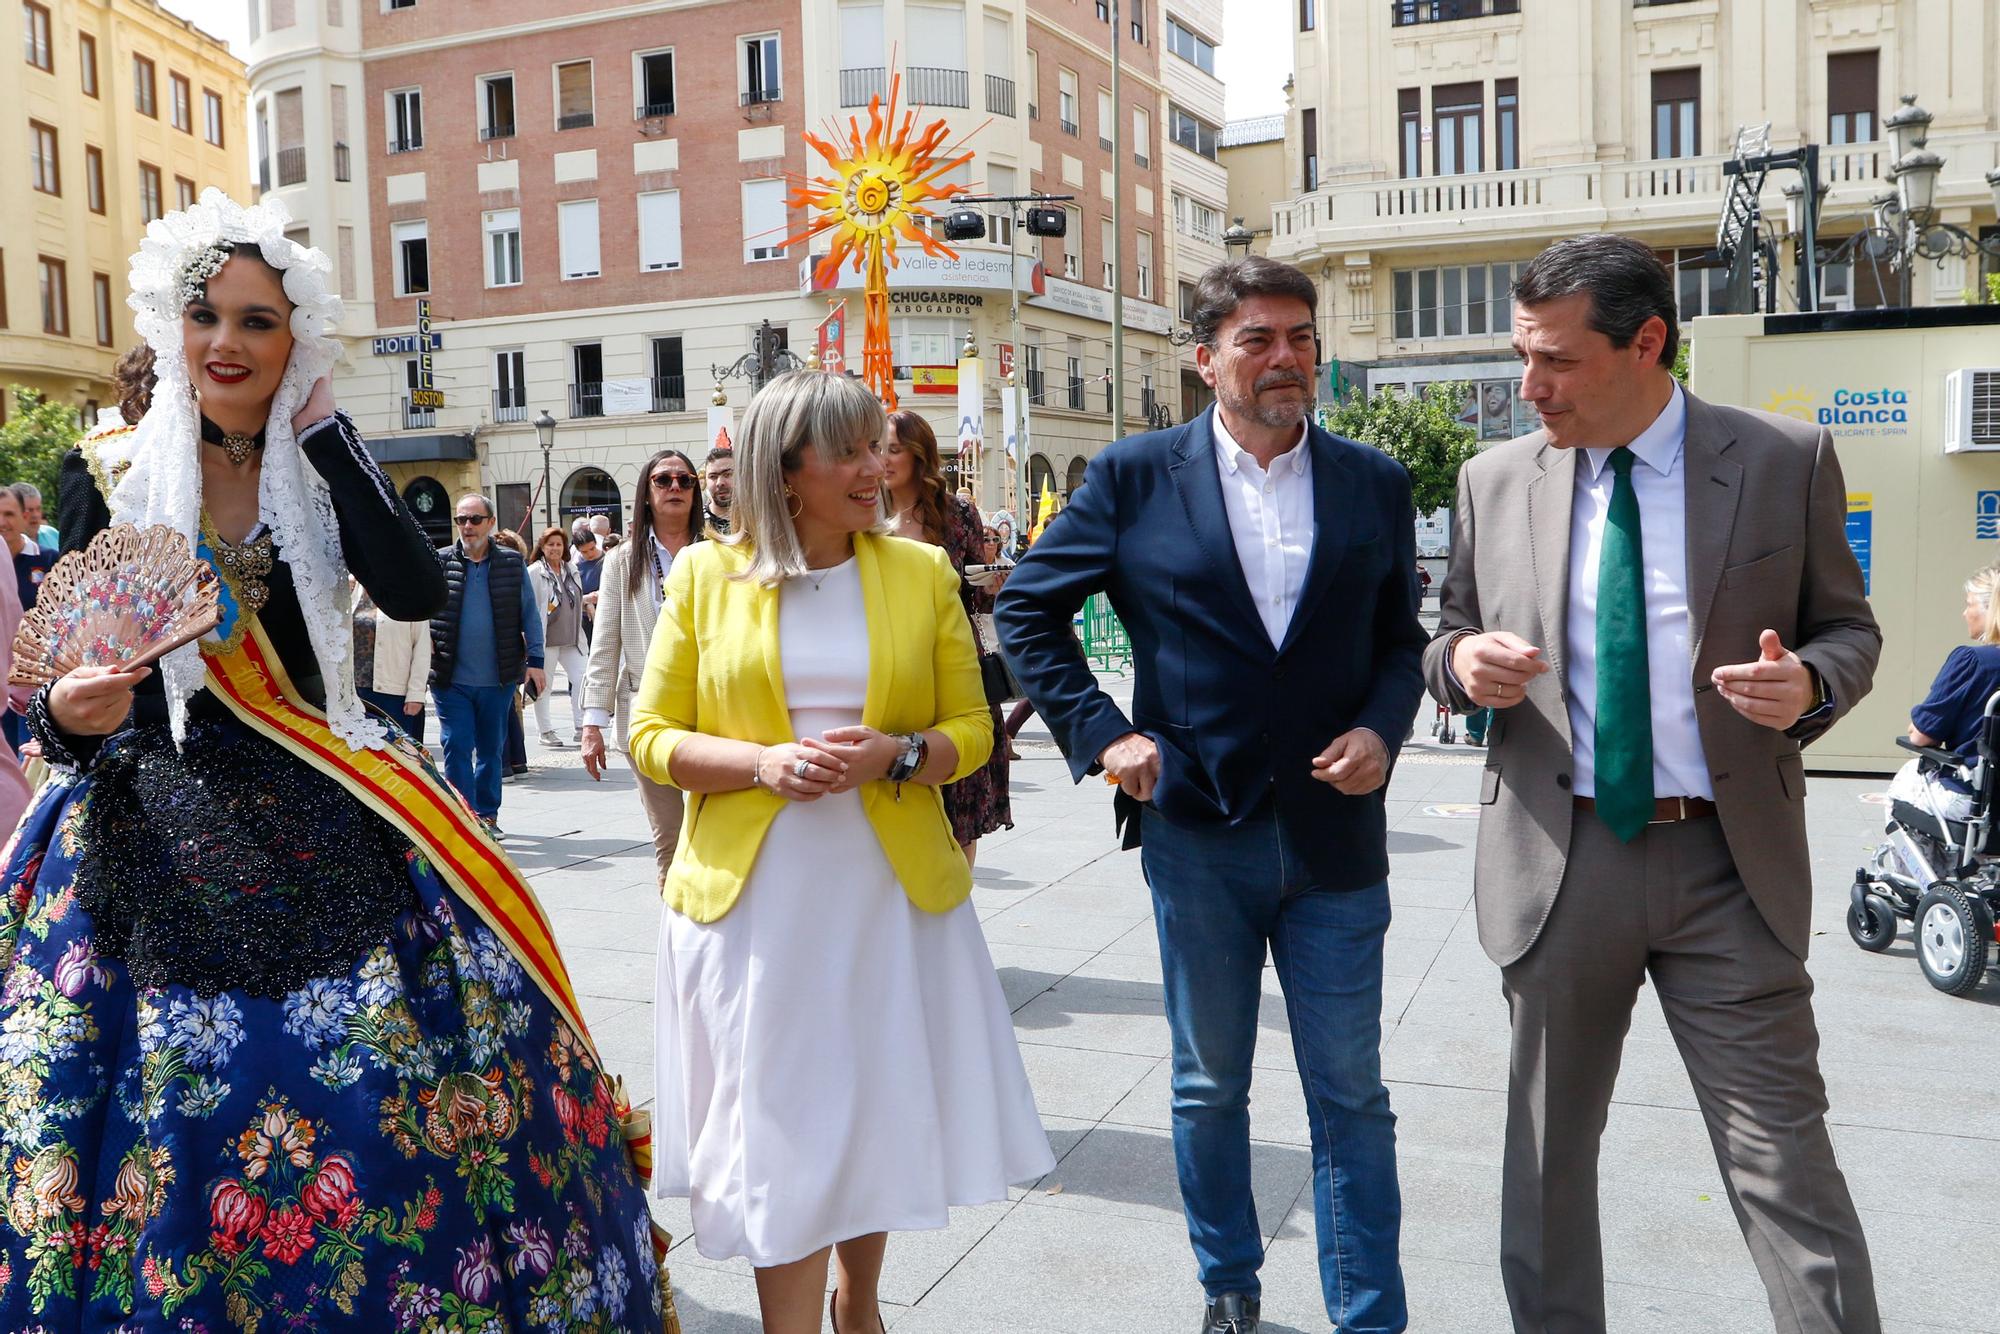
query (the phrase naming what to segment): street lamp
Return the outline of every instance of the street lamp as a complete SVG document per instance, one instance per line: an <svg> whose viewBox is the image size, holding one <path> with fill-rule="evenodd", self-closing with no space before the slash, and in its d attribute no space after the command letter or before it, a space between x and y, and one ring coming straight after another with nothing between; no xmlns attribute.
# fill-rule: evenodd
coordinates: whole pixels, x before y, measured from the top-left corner
<svg viewBox="0 0 2000 1334"><path fill-rule="evenodd" d="M544 408L533 423L543 455L544 466L543 487L545 506L545 526L553 526L553 499L551 489L551 458L557 422Z"/></svg>
<svg viewBox="0 0 2000 1334"><path fill-rule="evenodd" d="M1233 219L1232 225L1223 232L1222 237L1228 257L1232 261L1238 261L1247 257L1252 243L1254 233L1244 225L1244 220L1240 215Z"/></svg>
<svg viewBox="0 0 2000 1334"><path fill-rule="evenodd" d="M1925 146L1933 115L1917 105L1914 93L1900 96L1902 108L1884 119L1884 127L1890 138L1892 161L1899 162L1909 154Z"/></svg>

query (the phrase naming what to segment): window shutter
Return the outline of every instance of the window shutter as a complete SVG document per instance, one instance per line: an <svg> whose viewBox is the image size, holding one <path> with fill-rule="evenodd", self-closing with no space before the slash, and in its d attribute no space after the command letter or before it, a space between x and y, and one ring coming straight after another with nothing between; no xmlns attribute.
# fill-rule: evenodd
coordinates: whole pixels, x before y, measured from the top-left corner
<svg viewBox="0 0 2000 1334"><path fill-rule="evenodd" d="M640 237L640 262L642 270L653 271L677 269L682 263L680 196L678 191L641 193L638 197L638 214Z"/></svg>
<svg viewBox="0 0 2000 1334"><path fill-rule="evenodd" d="M575 62L558 66L558 115L565 118L590 113L592 109L592 91L591 68L589 62Z"/></svg>
<svg viewBox="0 0 2000 1334"><path fill-rule="evenodd" d="M567 278L595 277L601 273L599 246L598 205L597 200L566 201L559 205L559 229L563 276Z"/></svg>

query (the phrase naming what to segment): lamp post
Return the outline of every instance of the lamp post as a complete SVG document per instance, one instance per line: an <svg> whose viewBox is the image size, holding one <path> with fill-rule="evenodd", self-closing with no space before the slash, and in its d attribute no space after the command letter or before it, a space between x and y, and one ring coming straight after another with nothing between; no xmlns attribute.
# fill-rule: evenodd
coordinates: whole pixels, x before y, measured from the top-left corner
<svg viewBox="0 0 2000 1334"><path fill-rule="evenodd" d="M533 422L543 456L543 488L545 507L545 526L553 526L553 498L551 489L551 458L557 421L544 409Z"/></svg>
<svg viewBox="0 0 2000 1334"><path fill-rule="evenodd" d="M1236 216L1231 225L1223 231L1222 238L1229 260L1238 261L1247 257L1255 234L1244 225L1242 216Z"/></svg>

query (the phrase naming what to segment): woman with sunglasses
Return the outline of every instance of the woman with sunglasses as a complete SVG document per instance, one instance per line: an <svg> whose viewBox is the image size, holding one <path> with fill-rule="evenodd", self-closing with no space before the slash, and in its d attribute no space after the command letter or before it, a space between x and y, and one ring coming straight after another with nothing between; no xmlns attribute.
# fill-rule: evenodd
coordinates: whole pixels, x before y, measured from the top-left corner
<svg viewBox="0 0 2000 1334"><path fill-rule="evenodd" d="M607 764L603 729L615 720L618 749L625 750L631 700L644 669L669 572L683 549L702 539L703 499L699 473L686 453L672 449L658 452L640 469L629 537L604 556L584 691L582 757L587 773L599 780ZM658 873L664 879L671 865L682 822L683 804L679 790L635 772L640 798L653 833Z"/></svg>

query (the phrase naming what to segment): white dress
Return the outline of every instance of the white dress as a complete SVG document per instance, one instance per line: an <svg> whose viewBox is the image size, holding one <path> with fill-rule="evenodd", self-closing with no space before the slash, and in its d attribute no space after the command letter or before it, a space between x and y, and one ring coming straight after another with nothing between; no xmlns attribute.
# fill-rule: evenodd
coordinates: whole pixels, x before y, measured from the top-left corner
<svg viewBox="0 0 2000 1334"><path fill-rule="evenodd" d="M916 909L899 884L855 792L785 806L768 832L738 903L718 922L702 925L665 910L656 989L657 1076L655 1194L690 1198L697 1249L710 1260L744 1257L757 1267L795 1262L832 1243L875 1232L942 1228L950 1206L1004 1200L1009 1184L1032 1180L1054 1166L988 950L971 902L939 915ZM789 581L778 592L784 687L795 736L860 722L868 675L867 627L857 564L852 559L824 575Z"/></svg>

